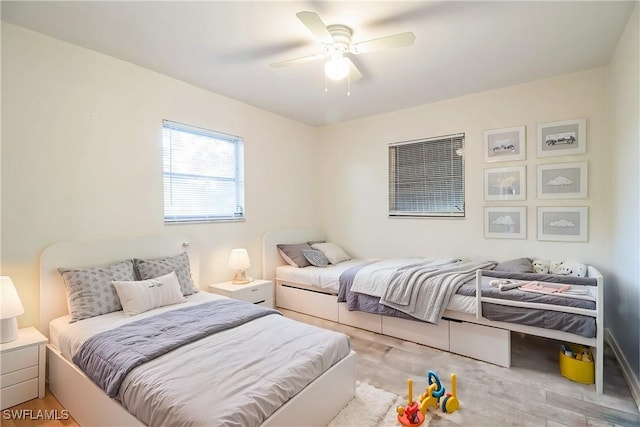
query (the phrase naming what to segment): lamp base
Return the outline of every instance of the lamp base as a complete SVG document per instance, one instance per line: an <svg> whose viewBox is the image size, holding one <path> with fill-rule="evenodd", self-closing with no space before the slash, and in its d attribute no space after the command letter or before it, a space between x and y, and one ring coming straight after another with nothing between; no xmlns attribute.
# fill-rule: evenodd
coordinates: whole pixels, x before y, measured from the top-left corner
<svg viewBox="0 0 640 427"><path fill-rule="evenodd" d="M0 320L0 343L5 343L13 341L17 339L17 317L5 319Z"/></svg>
<svg viewBox="0 0 640 427"><path fill-rule="evenodd" d="M244 270L237 270L233 278L231 283L236 285L245 284L249 283L250 281L246 276Z"/></svg>

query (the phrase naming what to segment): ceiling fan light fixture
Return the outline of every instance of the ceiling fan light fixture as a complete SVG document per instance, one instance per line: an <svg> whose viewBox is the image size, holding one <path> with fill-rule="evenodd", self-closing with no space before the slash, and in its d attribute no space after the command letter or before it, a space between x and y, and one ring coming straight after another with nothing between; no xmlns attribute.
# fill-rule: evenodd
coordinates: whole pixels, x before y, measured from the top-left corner
<svg viewBox="0 0 640 427"><path fill-rule="evenodd" d="M347 77L349 73L349 60L341 55L337 56L333 56L325 65L325 73L326 77L332 80L341 80Z"/></svg>

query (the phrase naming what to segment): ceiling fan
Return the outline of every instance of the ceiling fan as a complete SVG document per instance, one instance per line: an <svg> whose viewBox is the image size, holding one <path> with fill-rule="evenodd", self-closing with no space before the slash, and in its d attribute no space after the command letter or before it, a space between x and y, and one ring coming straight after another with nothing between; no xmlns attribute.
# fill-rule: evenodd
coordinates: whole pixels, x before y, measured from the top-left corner
<svg viewBox="0 0 640 427"><path fill-rule="evenodd" d="M352 54L356 55L389 48L403 47L413 45L416 36L411 32L406 32L352 44L352 29L344 25L336 24L327 26L315 12L302 11L295 14L298 18L311 32L320 43L320 51L316 54L288 60L272 63L272 67L280 67L329 58L325 65L325 74L329 79L340 80L348 77L352 81L362 78L362 74L347 55Z"/></svg>

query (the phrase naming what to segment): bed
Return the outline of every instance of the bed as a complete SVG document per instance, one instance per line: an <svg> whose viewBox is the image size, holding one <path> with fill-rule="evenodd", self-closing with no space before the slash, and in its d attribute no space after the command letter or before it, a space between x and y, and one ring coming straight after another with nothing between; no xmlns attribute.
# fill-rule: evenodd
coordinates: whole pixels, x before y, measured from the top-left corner
<svg viewBox="0 0 640 427"><path fill-rule="evenodd" d="M276 245L325 240L323 233L316 229L296 229L268 232L263 237L263 265L264 277L275 280L277 306L426 345L503 366L509 368L511 361L511 331L550 338L591 347L595 364L595 390L602 394L603 368L603 277L593 265L588 267L587 278L575 278L576 286L584 286L588 291L591 302L574 307L550 302L544 298L538 298L534 295L523 301L498 297L487 290L490 281L495 278L521 278L505 273L500 273L487 269L478 269L471 281L460 288L468 292L453 296L437 323L426 323L381 306L377 312L363 312L352 300L343 302L332 278L325 283L313 282L314 268L304 267L296 270L310 270L309 276L305 278L303 272L288 272L288 268ZM525 275L521 280L555 280L548 276ZM534 323L538 312L553 320L546 324ZM574 318L581 318L575 329L566 328L552 329L558 325L572 324ZM558 279L565 283L575 279L562 276ZM331 275L340 276L351 266ZM351 265L370 260L351 260ZM505 312L514 313L515 317L503 317ZM524 318L523 323L518 323L517 316Z"/></svg>
<svg viewBox="0 0 640 427"><path fill-rule="evenodd" d="M81 425L104 426L131 426L175 424L202 425L214 424L275 426L300 424L325 426L355 395L355 353L349 349L348 337L290 320L268 309L200 291L184 297L184 302L153 309L127 318L120 310L70 323L64 282L57 268L64 266L98 266L129 258L156 259L187 251L193 278L196 284L199 261L197 252L180 235L89 242L64 242L50 246L41 255L41 297L40 330L49 336L47 359L49 390ZM217 313L230 320L246 309L253 313L249 319L240 319L228 329L206 336L194 335L193 342L171 351L120 375L121 386L102 389L78 365L83 354L93 355L87 349L88 342L146 322L160 330L153 322L163 321L169 325L168 329L178 327L183 316L190 315L192 319L181 321L186 325L196 318L211 323L197 328L217 327L213 318ZM305 341L334 341L322 349ZM218 393L223 389L228 390L226 397ZM287 348L294 341L301 346ZM287 338L278 343L278 336Z"/></svg>

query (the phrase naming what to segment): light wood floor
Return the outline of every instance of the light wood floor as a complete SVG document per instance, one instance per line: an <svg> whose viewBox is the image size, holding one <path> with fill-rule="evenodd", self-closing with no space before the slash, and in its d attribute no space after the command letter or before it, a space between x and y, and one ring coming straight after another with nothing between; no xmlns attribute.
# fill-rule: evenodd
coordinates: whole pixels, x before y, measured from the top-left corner
<svg viewBox="0 0 640 427"><path fill-rule="evenodd" d="M300 321L346 333L352 338L352 347L357 353L356 375L359 380L406 397L406 379L413 378L414 394L422 393L427 385L426 373L429 369L437 372L449 391L451 372L457 376L457 392L462 408L451 415L437 411L429 412L431 427L452 426L544 426L548 427L571 426L589 427L612 426L640 426L640 414L610 349L605 352L605 378L603 395L597 395L594 386L585 385L568 380L560 375L558 364L560 342L548 339L512 333L512 367L508 369L413 343L289 311L281 310L287 316Z"/></svg>
<svg viewBox="0 0 640 427"><path fill-rule="evenodd" d="M431 427L446 427L463 426L467 427L532 426L558 427L563 426L590 427L613 426L640 426L640 415L610 349L605 354L605 371L604 394L599 396L593 387L573 382L560 375L558 365L559 342L542 338L512 334L512 367L508 369L405 341L285 310L281 310L286 316L296 320L345 333L352 337L352 347L357 353L356 379L406 397L406 379L413 378L415 394L423 392L427 384L426 374L429 369L437 372L449 390L449 373L456 373L458 394L462 409L452 414L444 414L438 411L428 412ZM2 426L77 427L74 419L49 421L43 420L6 420L3 411ZM34 415L37 410L57 410L60 414L63 408L48 391L44 400L36 399L10 409L30 409Z"/></svg>

